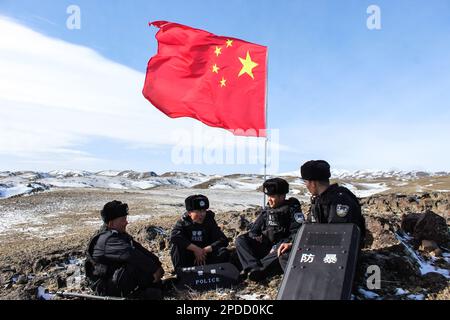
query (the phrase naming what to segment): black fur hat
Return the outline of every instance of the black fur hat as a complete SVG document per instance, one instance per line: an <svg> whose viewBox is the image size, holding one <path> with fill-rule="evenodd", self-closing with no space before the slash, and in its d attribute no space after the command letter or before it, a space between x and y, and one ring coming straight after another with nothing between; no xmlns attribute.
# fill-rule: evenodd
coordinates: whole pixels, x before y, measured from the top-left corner
<svg viewBox="0 0 450 320"><path fill-rule="evenodd" d="M268 195L281 195L289 193L289 185L287 181L281 178L273 178L265 181L263 185L263 192Z"/></svg>
<svg viewBox="0 0 450 320"><path fill-rule="evenodd" d="M302 165L300 170L302 179L307 180L312 180L321 181L329 179L331 176L330 170L330 166L327 161L321 160L312 160L308 161Z"/></svg>
<svg viewBox="0 0 450 320"><path fill-rule="evenodd" d="M115 200L110 202L106 203L101 211L101 216L104 222L107 223L112 220L116 218L128 215L128 205L125 203L121 203L123 202Z"/></svg>
<svg viewBox="0 0 450 320"><path fill-rule="evenodd" d="M207 197L199 194L200 195L194 195L190 196L185 199L185 206L187 211L199 210L208 209L209 207L209 201Z"/></svg>

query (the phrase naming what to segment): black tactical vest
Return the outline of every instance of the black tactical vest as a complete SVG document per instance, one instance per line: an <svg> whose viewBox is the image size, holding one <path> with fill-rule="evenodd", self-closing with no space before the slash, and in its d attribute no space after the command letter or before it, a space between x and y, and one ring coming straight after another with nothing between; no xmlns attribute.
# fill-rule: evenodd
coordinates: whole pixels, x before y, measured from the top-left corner
<svg viewBox="0 0 450 320"><path fill-rule="evenodd" d="M289 233L290 227L293 217L296 212L301 212L300 203L294 198L287 200L287 203L280 207L274 209L270 208L266 208L264 213L265 215L265 223L266 229L262 233L273 243L277 243L281 240L289 237Z"/></svg>
<svg viewBox="0 0 450 320"><path fill-rule="evenodd" d="M94 260L93 256L94 248L95 246L104 252L105 250L106 243L108 240L116 231L102 229L94 236L90 240L86 254L85 269L86 279L89 285L94 291L98 291L98 288L102 281L112 277L112 276L117 269L122 266L117 264L112 264L106 261L100 257Z"/></svg>

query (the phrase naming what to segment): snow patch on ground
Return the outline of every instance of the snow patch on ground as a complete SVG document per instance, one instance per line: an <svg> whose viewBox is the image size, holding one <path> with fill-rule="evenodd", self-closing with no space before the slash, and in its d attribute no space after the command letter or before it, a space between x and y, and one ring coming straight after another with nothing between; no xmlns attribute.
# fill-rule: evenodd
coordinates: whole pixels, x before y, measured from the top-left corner
<svg viewBox="0 0 450 320"><path fill-rule="evenodd" d="M396 288L395 296L396 295L404 295L409 293L409 291L407 290L405 290L401 288Z"/></svg>
<svg viewBox="0 0 450 320"><path fill-rule="evenodd" d="M53 187L64 188L88 188L92 187L91 185L84 183L86 182L67 181L50 180L49 182L48 180L48 184Z"/></svg>
<svg viewBox="0 0 450 320"><path fill-rule="evenodd" d="M384 191L391 189L385 185L387 184L381 183L356 183L352 184L346 183L341 184L341 185L347 188L351 191L358 197L362 198L371 196L375 194L380 193Z"/></svg>
<svg viewBox="0 0 450 320"><path fill-rule="evenodd" d="M442 275L448 279L450 279L450 271L445 269L440 268L433 265L433 260L427 261L418 254L412 247L409 243L411 239L409 236L403 233L396 233L397 238L403 245L409 254L412 259L418 264L421 275L425 275L425 274L433 272L438 273Z"/></svg>
<svg viewBox="0 0 450 320"><path fill-rule="evenodd" d="M135 188L143 190L149 189L154 187L160 185L159 183L152 181L136 181L131 184L132 187Z"/></svg>
<svg viewBox="0 0 450 320"><path fill-rule="evenodd" d="M228 189L247 190L255 190L262 185L260 184L262 183L250 183L238 181L229 180L227 179L228 180L223 180L214 184L214 185L209 188L212 189Z"/></svg>
<svg viewBox="0 0 450 320"><path fill-rule="evenodd" d="M16 185L18 186L6 187L0 187L0 198L8 198L14 196L28 193L32 191L34 189L23 185Z"/></svg>
<svg viewBox="0 0 450 320"><path fill-rule="evenodd" d="M378 294L371 291L365 290L366 289L359 288L358 291L367 299L377 299L381 297Z"/></svg>
<svg viewBox="0 0 450 320"><path fill-rule="evenodd" d="M49 294L44 287L40 286L38 287L37 298L40 300L51 300L55 297L54 296L53 294Z"/></svg>
<svg viewBox="0 0 450 320"><path fill-rule="evenodd" d="M424 300L425 297L424 294L411 294L407 296L408 299L415 300Z"/></svg>
<svg viewBox="0 0 450 320"><path fill-rule="evenodd" d="M247 294L237 295L238 298L245 300L267 300L271 298L267 295L263 294L252 293L254 294Z"/></svg>
<svg viewBox="0 0 450 320"><path fill-rule="evenodd" d="M106 171L101 171L96 173L96 175L101 176L111 177L115 177L118 176L121 171L105 170Z"/></svg>

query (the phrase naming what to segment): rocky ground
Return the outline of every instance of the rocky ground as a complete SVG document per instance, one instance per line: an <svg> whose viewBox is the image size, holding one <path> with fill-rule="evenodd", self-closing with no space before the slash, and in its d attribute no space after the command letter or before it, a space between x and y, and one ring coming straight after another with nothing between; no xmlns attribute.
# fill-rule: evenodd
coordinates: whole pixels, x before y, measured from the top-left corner
<svg viewBox="0 0 450 320"><path fill-rule="evenodd" d="M16 227L14 232L3 231L0 235L0 299L37 299L47 289L50 293L58 291L90 293L84 282L84 251L91 235L98 227L98 209L106 202L115 198L129 203L131 213L136 217L127 229L135 238L160 257L168 278L172 269L170 261L167 236L182 210L182 199L191 191L173 190L174 201L166 202L167 191L152 190L153 197L149 197L147 192L126 192L102 190L84 190L76 189L40 193L32 196L3 199L0 203L0 209L4 212L26 213L30 211L41 215L41 220L34 222L31 228L26 222ZM355 299L450 299L449 279L450 275L449 235L448 230L450 216L450 193L435 192L431 193L397 194L381 194L362 199L363 210L368 230L367 242L361 256L353 293ZM249 222L254 221L258 207L249 204L258 202L255 193L247 194L236 201L236 195L222 190L216 194L212 191L207 195L217 202L217 220L232 243L236 236L246 231ZM166 299L275 299L281 280L281 275L259 284L245 281L231 290L202 292L171 290ZM381 270L381 288L372 290L367 289L367 268L371 265L378 265ZM304 213L308 210L307 200L302 199ZM147 212L159 212L158 216Z"/></svg>

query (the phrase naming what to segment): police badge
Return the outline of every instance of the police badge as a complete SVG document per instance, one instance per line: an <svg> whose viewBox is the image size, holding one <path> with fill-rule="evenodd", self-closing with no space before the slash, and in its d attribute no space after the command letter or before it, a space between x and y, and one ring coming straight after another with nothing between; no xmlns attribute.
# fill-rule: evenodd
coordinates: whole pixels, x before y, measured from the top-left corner
<svg viewBox="0 0 450 320"><path fill-rule="evenodd" d="M304 216L302 212L297 212L294 214L294 218L297 223L303 223L305 219L304 220Z"/></svg>
<svg viewBox="0 0 450 320"><path fill-rule="evenodd" d="M350 208L348 205L337 204L336 207L336 214L340 217L345 217L347 215Z"/></svg>

